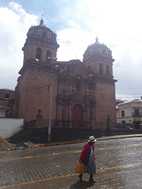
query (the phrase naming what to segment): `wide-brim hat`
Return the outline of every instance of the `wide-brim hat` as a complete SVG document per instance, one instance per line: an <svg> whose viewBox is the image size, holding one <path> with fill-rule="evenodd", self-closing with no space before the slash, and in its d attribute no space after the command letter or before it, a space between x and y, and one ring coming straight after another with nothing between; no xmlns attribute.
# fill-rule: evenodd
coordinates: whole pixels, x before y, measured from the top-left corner
<svg viewBox="0 0 142 189"><path fill-rule="evenodd" d="M94 136L90 136L88 139L88 142L92 142L92 143L96 142L96 140Z"/></svg>

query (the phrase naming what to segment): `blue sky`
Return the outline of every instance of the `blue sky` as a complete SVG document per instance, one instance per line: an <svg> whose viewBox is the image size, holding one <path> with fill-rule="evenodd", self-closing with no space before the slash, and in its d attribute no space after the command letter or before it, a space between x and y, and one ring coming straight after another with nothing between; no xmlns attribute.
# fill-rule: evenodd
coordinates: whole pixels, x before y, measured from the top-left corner
<svg viewBox="0 0 142 189"><path fill-rule="evenodd" d="M141 0L99 0L24 0L0 0L0 46L0 88L9 88L14 89L18 75L18 72L22 66L23 62L23 55L21 49L25 41L27 31L31 25L37 25L42 16L46 25L58 34L58 42L60 45L58 52L58 59L63 60L76 59L74 58L82 59L83 54L88 45L94 43L96 37L99 37L99 41L107 45L112 51L113 56L115 60L113 68L114 72L114 76L118 81L116 85L116 92L117 96L129 98L133 97L134 98L142 96L142 88L140 87L142 82L142 39L142 28L141 24L142 12L141 10L142 4Z"/></svg>
<svg viewBox="0 0 142 189"><path fill-rule="evenodd" d="M46 24L47 24L55 30L57 30L67 26L67 20L69 19L73 19L75 16L76 10L76 6L80 0L41 0L40 1L36 0L16 0L12 2L16 2L21 5L22 5L25 10L32 14L38 15L40 17L44 17L44 20ZM8 4L9 3L13 1L7 0L0 0L0 5L3 6L7 6ZM81 25L81 22L80 23Z"/></svg>

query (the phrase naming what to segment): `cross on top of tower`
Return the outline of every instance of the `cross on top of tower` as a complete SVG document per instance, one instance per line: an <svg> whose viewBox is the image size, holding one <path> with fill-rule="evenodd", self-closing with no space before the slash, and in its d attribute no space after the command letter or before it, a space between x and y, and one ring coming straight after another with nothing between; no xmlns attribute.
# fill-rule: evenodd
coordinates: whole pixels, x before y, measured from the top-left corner
<svg viewBox="0 0 142 189"><path fill-rule="evenodd" d="M99 40L97 36L96 39L96 43L99 43Z"/></svg>
<svg viewBox="0 0 142 189"><path fill-rule="evenodd" d="M41 18L40 22L40 26L43 26L44 22L42 18Z"/></svg>

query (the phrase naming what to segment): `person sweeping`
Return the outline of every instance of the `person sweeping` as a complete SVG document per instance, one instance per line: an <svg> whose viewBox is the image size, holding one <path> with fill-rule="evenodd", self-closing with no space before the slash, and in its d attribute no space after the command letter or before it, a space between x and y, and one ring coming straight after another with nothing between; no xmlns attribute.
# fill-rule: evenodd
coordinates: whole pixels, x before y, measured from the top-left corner
<svg viewBox="0 0 142 189"><path fill-rule="evenodd" d="M88 143L84 145L83 149L82 150L80 155L80 159L79 161L84 164L87 172L90 176L89 178L89 182L95 182L93 178L93 175L96 174L96 163L95 159L96 161L95 150L95 144L96 140L94 136L90 136L88 140ZM82 172L79 176L80 182L82 182L83 173Z"/></svg>

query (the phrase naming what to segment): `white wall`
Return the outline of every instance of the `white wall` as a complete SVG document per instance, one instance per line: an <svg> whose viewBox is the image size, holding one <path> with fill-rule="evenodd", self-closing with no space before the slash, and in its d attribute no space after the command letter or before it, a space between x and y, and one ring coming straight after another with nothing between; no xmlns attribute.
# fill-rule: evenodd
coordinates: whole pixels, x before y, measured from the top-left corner
<svg viewBox="0 0 142 189"><path fill-rule="evenodd" d="M12 135L20 130L22 125L23 125L23 119L18 119L4 118L0 118L0 137L6 138L12 136Z"/></svg>
<svg viewBox="0 0 142 189"><path fill-rule="evenodd" d="M4 111L0 111L0 118L4 118L5 116L5 112Z"/></svg>

